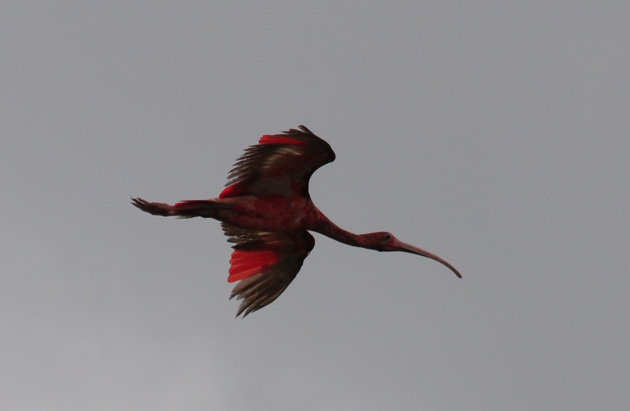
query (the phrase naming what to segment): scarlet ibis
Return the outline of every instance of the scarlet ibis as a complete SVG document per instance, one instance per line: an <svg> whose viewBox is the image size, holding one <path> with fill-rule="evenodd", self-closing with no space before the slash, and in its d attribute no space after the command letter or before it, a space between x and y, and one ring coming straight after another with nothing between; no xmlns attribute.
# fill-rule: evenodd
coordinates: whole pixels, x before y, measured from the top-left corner
<svg viewBox="0 0 630 411"><path fill-rule="evenodd" d="M234 250L231 255L228 282L239 282L232 290L230 299L236 297L242 301L236 314L245 316L273 302L288 286L296 276L309 252L313 249L315 241L309 231L315 231L346 244L381 251L401 251L415 254L435 260L447 267L461 279L461 274L448 262L434 254L399 240L387 232L376 232L364 234L354 234L342 229L329 220L312 202L308 189L309 179L316 169L334 160L336 156L329 144L302 125L279 134L262 136L257 145L250 146L236 162L228 176L228 181L218 198L182 201L172 205L147 201L140 198L132 198L132 204L142 210L153 215L187 218L196 217L213 218L221 221L223 230Z"/></svg>

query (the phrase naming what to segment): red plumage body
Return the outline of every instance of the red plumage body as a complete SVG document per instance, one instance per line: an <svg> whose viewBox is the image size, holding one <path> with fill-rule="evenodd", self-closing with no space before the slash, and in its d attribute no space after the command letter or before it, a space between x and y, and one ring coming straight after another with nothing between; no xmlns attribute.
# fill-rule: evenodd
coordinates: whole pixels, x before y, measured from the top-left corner
<svg viewBox="0 0 630 411"><path fill-rule="evenodd" d="M286 288L297 274L304 260L314 246L315 240L308 231L316 231L346 244L383 251L404 251L428 257L445 265L461 278L459 272L450 264L436 255L402 242L386 231L357 235L341 229L329 220L313 203L308 192L309 179L317 168L335 159L335 154L327 143L302 125L298 130L292 129L281 134L261 136L258 145L250 146L238 160L229 174L227 186L215 199L182 201L173 205L151 202L137 198L132 198L132 203L143 211L156 215L185 218L196 217L214 218L221 221L229 242L234 243L228 278L228 282L238 282L230 295L243 300L236 315L246 315L274 301Z"/></svg>

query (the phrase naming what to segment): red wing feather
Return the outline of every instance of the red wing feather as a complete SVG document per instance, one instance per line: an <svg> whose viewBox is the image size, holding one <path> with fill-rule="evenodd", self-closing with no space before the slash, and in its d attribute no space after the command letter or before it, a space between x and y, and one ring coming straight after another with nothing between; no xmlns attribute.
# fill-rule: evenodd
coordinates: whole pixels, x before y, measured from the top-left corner
<svg viewBox="0 0 630 411"><path fill-rule="evenodd" d="M223 198L236 196L239 195L246 194L246 189L241 185L237 183L229 186L228 186L222 190L218 197L221 199Z"/></svg>
<svg viewBox="0 0 630 411"><path fill-rule="evenodd" d="M265 306L275 300L288 286L296 276L300 269L304 260L314 246L314 238L305 230L287 233L279 232L266 232L244 229L225 223L221 223L225 233L229 237L228 241L236 244L230 260L231 267L229 271L228 282L238 282L231 294L230 298L242 299L237 314L245 316Z"/></svg>
<svg viewBox="0 0 630 411"><path fill-rule="evenodd" d="M232 254L230 261L231 266L229 271L228 282L233 282L238 281L262 272L268 267L278 263L278 254L274 251L270 249L263 249L261 250L235 250Z"/></svg>
<svg viewBox="0 0 630 411"><path fill-rule="evenodd" d="M304 141L294 138L287 137L283 135L263 135L259 140L259 144L285 144L301 146L305 145Z"/></svg>
<svg viewBox="0 0 630 411"><path fill-rule="evenodd" d="M261 195L287 195L296 191L308 195L308 184L310 177L317 168L335 159L335 155L331 147L323 140L303 126L298 129L292 129L276 135L265 135L260 138L258 145L250 146L236 162L229 174L226 187L218 197L223 198L246 194Z"/></svg>

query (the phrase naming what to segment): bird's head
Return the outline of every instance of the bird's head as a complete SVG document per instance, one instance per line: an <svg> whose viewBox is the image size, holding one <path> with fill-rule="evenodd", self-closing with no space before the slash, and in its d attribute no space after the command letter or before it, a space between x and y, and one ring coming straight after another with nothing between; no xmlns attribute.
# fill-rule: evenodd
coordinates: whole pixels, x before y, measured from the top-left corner
<svg viewBox="0 0 630 411"><path fill-rule="evenodd" d="M448 267L457 277L462 278L461 274L449 263L445 260L438 256L425 250L403 242L399 240L392 234L388 232L375 232L373 233L363 234L362 236L365 240L365 246L379 251L400 251L415 254L432 259Z"/></svg>

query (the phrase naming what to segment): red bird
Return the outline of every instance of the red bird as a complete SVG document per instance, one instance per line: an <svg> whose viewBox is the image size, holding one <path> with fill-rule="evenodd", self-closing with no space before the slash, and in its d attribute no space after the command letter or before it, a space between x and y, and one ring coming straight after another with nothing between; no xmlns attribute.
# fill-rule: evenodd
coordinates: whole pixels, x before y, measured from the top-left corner
<svg viewBox="0 0 630 411"><path fill-rule="evenodd" d="M383 251L402 251L417 254L437 261L449 268L461 279L460 274L450 263L431 253L400 241L388 232L377 232L357 235L342 229L329 220L312 202L308 190L309 179L316 169L334 160L336 155L328 144L304 126L299 126L299 130L292 129L281 134L261 136L258 144L247 148L228 175L228 183L217 199L182 201L173 205L151 202L138 198L132 198L132 204L145 212L155 215L185 218L198 217L213 218L222 222L222 227L234 249L230 261L228 282L239 282L233 289L230 298L242 299L237 315L245 316L273 302L287 287L296 276L309 252L313 249L315 240L308 230L318 232L348 245Z"/></svg>

